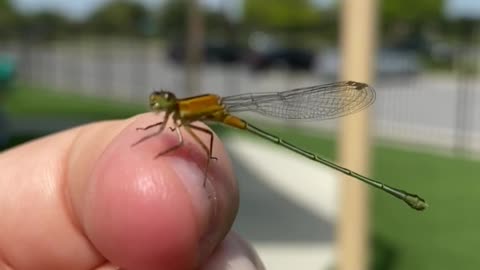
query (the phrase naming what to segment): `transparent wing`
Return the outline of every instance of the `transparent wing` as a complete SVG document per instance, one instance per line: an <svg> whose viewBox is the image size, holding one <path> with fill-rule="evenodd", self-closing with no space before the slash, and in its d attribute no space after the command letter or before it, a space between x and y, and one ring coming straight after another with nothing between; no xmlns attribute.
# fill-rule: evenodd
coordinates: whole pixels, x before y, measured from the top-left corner
<svg viewBox="0 0 480 270"><path fill-rule="evenodd" d="M373 88L366 84L352 81L345 81L295 89L279 92L244 94L226 97L221 100L228 112L254 111L267 116L288 119L329 119L344 116L359 111L373 103L375 99L375 92Z"/></svg>

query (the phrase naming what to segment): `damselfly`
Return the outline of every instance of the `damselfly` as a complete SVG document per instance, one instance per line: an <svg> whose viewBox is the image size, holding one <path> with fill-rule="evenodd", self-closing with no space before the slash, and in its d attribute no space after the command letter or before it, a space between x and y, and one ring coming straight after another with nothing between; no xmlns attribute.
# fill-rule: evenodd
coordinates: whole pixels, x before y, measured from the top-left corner
<svg viewBox="0 0 480 270"><path fill-rule="evenodd" d="M198 142L208 155L206 169L205 178L211 159L217 159L212 156L213 134L211 130L192 124L196 121L213 121L247 131L286 148L312 160L316 161L386 192L404 201L411 207L417 210L424 210L428 205L421 197L387 185L340 166L313 153L298 147L274 135L254 126L242 119L231 114L236 112L251 111L256 112L267 116L285 119L315 119L319 120L336 118L357 112L371 105L375 99L375 90L367 84L353 81L345 81L295 89L279 92L256 93L244 94L223 97L213 94L207 94L179 99L172 92L164 91L155 91L149 96L150 107L153 112L165 112L163 121L154 124L140 129L145 130L158 126L157 131L140 139L135 145L161 133L165 129L169 116L173 119L174 127L169 129L176 132L178 139L178 143L172 147L158 153L156 157L160 156L175 150L183 145L183 138L180 127L190 134ZM209 147L201 141L194 130L208 134L210 138Z"/></svg>

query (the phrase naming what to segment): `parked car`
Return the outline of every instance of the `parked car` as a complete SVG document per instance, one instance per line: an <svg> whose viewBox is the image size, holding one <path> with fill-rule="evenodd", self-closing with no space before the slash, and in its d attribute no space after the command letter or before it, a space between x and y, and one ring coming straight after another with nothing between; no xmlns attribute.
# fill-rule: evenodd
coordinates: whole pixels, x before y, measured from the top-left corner
<svg viewBox="0 0 480 270"><path fill-rule="evenodd" d="M233 44L218 42L206 42L203 48L203 61L210 63L219 63L228 64L238 62L242 60L244 55L243 51L240 47ZM184 43L180 42L175 42L169 47L168 51L168 55L169 59L177 63L182 63L185 61L185 57L186 49Z"/></svg>
<svg viewBox="0 0 480 270"><path fill-rule="evenodd" d="M313 66L314 62L314 53L309 50L300 48L278 47L277 48L273 48L262 51L251 51L247 59L249 67L254 70L261 70L273 68L286 68L292 70L311 70Z"/></svg>

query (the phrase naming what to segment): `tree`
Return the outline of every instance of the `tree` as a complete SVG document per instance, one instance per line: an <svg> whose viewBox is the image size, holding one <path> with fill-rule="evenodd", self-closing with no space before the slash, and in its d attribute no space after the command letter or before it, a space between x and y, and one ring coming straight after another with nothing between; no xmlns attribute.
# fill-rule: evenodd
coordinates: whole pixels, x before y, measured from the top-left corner
<svg viewBox="0 0 480 270"><path fill-rule="evenodd" d="M161 32L164 35L182 40L186 32L186 25L190 1L191 0L168 0L161 8L159 14L159 21ZM231 27L231 23L225 14L218 10L214 10L202 9L201 11L204 18L205 25L206 30L211 34L225 33Z"/></svg>
<svg viewBox="0 0 480 270"><path fill-rule="evenodd" d="M168 36L184 37L186 30L187 14L189 1L187 0L169 0L162 6L159 12L159 21L161 34Z"/></svg>
<svg viewBox="0 0 480 270"><path fill-rule="evenodd" d="M427 24L440 24L443 20L443 4L444 0L424 0L420 1L414 0L405 0L401 1L395 0L385 0L380 2L380 16L382 25L387 33L392 32L392 28L399 27L404 29L405 34L416 32L416 35L423 30L421 28Z"/></svg>
<svg viewBox="0 0 480 270"><path fill-rule="evenodd" d="M245 15L244 17L245 23L251 27L259 28L265 30L296 30L308 28L315 26L320 22L320 12L315 7L310 0L264 0L260 1L256 0L245 0Z"/></svg>
<svg viewBox="0 0 480 270"><path fill-rule="evenodd" d="M426 35L427 27L430 31L434 29L439 29L444 27L439 27L444 23L443 8L443 4L444 0L404 0L400 1L396 0L384 0L380 2L380 15L382 31L387 42L394 46L408 49L425 50L427 45Z"/></svg>
<svg viewBox="0 0 480 270"><path fill-rule="evenodd" d="M21 25L22 19L22 18L11 5L10 1L6 0L0 0L0 37L7 37L12 36L17 32L17 28Z"/></svg>
<svg viewBox="0 0 480 270"><path fill-rule="evenodd" d="M95 12L89 19L89 24L91 31L102 34L131 35L143 35L147 26L146 23L149 22L149 15L145 7L139 3L122 0L116 0L118 1L113 1L105 5Z"/></svg>
<svg viewBox="0 0 480 270"><path fill-rule="evenodd" d="M438 21L442 16L443 8L443 4L444 0L404 0L400 1L396 0L384 0L380 1L381 9L381 14L383 21L388 24L394 22L398 22L400 21L405 23L414 24L422 23L432 21Z"/></svg>
<svg viewBox="0 0 480 270"><path fill-rule="evenodd" d="M31 16L25 18L23 27L29 35L34 35L35 38L46 39L51 39L53 38L71 34L72 23L68 19L62 15L58 13L50 11L44 11L35 14Z"/></svg>

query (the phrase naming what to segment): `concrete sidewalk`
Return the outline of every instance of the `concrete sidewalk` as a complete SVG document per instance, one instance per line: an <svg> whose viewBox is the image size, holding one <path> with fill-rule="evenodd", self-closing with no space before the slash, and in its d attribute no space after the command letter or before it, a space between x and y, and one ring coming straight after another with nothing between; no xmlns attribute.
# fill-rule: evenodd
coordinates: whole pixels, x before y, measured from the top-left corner
<svg viewBox="0 0 480 270"><path fill-rule="evenodd" d="M268 269L284 270L289 269L326 269L332 266L334 262L333 242L335 222L337 211L337 188L336 173L320 164L311 161L283 148L270 143L232 135L223 140L232 158L236 175L240 186L241 205L235 228L254 245Z"/></svg>

